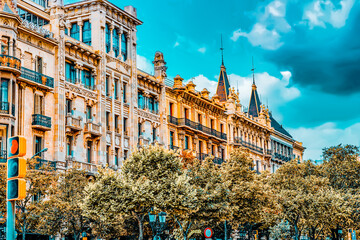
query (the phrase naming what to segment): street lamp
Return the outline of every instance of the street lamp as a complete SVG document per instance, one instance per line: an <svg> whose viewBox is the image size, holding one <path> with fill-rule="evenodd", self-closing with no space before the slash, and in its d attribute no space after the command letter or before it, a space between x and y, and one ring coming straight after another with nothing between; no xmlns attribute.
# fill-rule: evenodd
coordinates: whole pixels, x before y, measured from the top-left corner
<svg viewBox="0 0 360 240"><path fill-rule="evenodd" d="M160 240L160 234L165 230L166 224L166 218L167 214L164 212L162 212L158 213L158 219L156 214L152 212L149 212L149 220L152 231L154 235L153 239L156 240Z"/></svg>

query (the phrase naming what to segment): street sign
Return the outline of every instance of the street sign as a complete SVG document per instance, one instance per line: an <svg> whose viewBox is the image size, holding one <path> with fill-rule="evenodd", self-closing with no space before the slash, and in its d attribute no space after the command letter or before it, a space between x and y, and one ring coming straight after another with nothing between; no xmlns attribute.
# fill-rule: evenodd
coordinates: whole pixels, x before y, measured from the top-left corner
<svg viewBox="0 0 360 240"><path fill-rule="evenodd" d="M205 238L211 238L213 234L213 232L211 228L207 228L204 230L204 234Z"/></svg>

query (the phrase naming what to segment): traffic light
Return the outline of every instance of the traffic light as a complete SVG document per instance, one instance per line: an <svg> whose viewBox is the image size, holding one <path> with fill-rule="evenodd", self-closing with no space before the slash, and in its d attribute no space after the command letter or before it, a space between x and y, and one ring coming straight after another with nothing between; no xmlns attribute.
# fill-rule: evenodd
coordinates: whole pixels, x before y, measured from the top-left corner
<svg viewBox="0 0 360 240"><path fill-rule="evenodd" d="M26 174L26 160L23 158L13 158L8 160L7 169L8 167L7 171L8 177L7 175L8 180L10 180L16 178L24 178Z"/></svg>
<svg viewBox="0 0 360 240"><path fill-rule="evenodd" d="M8 180L7 193L7 197L8 201L22 200L23 199L26 197L26 183L25 179L11 179L13 180Z"/></svg>
<svg viewBox="0 0 360 240"><path fill-rule="evenodd" d="M24 137L20 136L17 136L9 138L8 143L8 158L19 157L23 157L26 153L26 140Z"/></svg>
<svg viewBox="0 0 360 240"><path fill-rule="evenodd" d="M26 182L23 178L25 177L26 173L26 161L23 157L26 153L26 139L21 136L17 136L9 138L8 143L8 150L7 173L7 177L8 181L7 188L7 200L10 201L21 200L25 198L26 194Z"/></svg>

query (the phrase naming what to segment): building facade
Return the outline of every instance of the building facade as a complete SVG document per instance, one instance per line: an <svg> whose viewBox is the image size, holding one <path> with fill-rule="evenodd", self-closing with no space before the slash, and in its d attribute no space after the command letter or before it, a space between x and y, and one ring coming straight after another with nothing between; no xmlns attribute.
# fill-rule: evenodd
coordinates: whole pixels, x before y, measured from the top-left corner
<svg viewBox="0 0 360 240"><path fill-rule="evenodd" d="M213 155L215 162L220 163L229 156L232 149L243 146L251 152L258 170L274 169L295 156L301 160L304 149L299 142L295 141L274 119L266 108L260 104L255 83L248 113L244 111L239 101L239 97L229 85L225 65L221 65L217 95L210 97L206 88L199 93L192 82L185 84L179 75L172 80L168 79L166 73L167 68L162 52L156 52L154 59L154 75L145 72L136 68L137 36L137 27L143 23L137 18L137 10L130 5L122 9L105 0L87 0L65 5L62 0L3 0L0 4L0 31L1 37L0 74L1 85L0 94L0 158L6 158L6 139L14 135L24 135L27 140L27 158L47 148L40 156L40 163L51 163L61 170L76 165L92 174L96 172L99 165L117 169L135 147L155 143L160 144L167 148L188 150L201 159Z"/></svg>

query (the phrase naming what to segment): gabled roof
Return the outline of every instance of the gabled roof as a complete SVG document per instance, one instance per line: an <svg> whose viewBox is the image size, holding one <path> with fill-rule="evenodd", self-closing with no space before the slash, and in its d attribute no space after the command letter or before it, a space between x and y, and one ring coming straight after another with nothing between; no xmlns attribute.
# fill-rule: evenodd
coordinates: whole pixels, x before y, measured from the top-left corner
<svg viewBox="0 0 360 240"><path fill-rule="evenodd" d="M283 126L279 124L273 117L271 113L269 113L271 122L271 127L272 127L277 131L291 138L294 138L282 127Z"/></svg>
<svg viewBox="0 0 360 240"><path fill-rule="evenodd" d="M219 78L218 82L217 89L216 93L219 97L220 102L224 102L226 101L230 91L230 86L227 75L225 66L222 64L221 66Z"/></svg>
<svg viewBox="0 0 360 240"><path fill-rule="evenodd" d="M257 92L257 88L255 84L253 82L252 89L249 106L248 112L249 114L250 115L254 117L258 117L260 113L260 107L261 103Z"/></svg>

